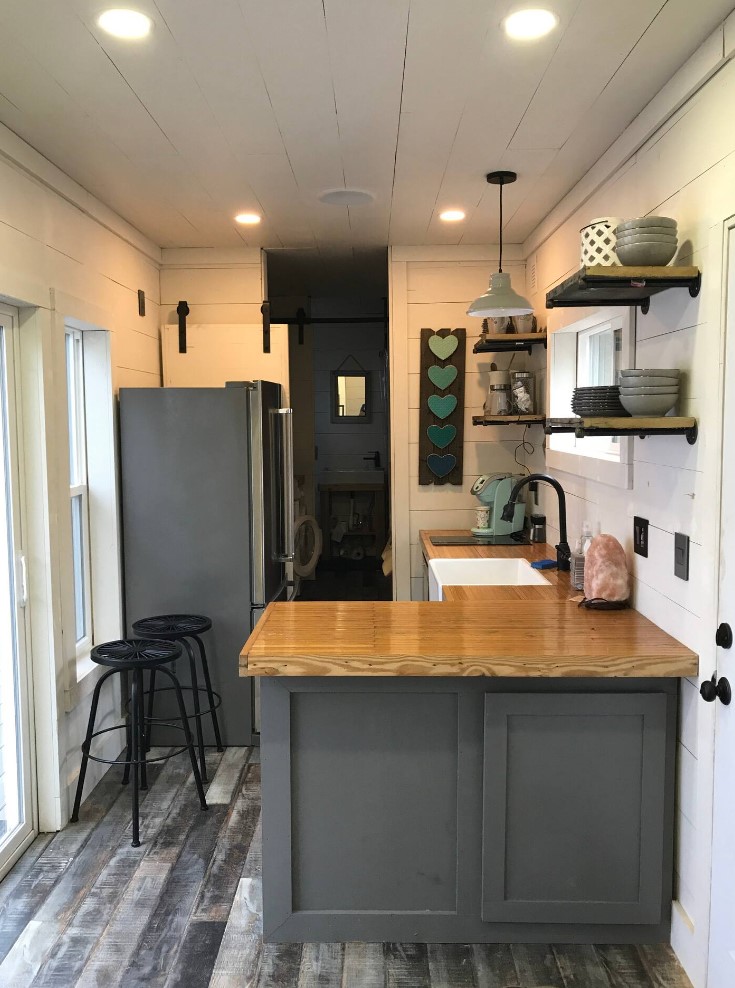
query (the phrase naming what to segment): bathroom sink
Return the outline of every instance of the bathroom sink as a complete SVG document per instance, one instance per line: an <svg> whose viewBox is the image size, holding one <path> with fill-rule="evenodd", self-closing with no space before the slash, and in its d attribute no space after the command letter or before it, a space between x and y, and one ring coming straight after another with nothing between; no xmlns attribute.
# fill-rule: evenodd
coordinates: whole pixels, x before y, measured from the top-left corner
<svg viewBox="0 0 735 988"><path fill-rule="evenodd" d="M429 579L429 600L436 601L443 600L443 587L448 586L468 586L472 585L503 586L549 585L549 581L536 570L524 559L434 559L428 563Z"/></svg>
<svg viewBox="0 0 735 988"><path fill-rule="evenodd" d="M375 484L384 485L385 481L384 471L381 469L370 469L368 470L326 470L320 476L319 483L323 485L328 484Z"/></svg>

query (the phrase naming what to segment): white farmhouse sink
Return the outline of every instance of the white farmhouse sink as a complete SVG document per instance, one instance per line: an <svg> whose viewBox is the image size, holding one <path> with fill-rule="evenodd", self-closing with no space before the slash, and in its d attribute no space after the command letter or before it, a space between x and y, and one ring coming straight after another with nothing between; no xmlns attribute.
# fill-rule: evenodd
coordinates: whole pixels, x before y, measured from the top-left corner
<svg viewBox="0 0 735 988"><path fill-rule="evenodd" d="M524 559L434 559L428 563L429 579L429 601L440 601L444 599L443 590L445 586L464 586L477 585L500 586L549 585L549 581L536 570Z"/></svg>

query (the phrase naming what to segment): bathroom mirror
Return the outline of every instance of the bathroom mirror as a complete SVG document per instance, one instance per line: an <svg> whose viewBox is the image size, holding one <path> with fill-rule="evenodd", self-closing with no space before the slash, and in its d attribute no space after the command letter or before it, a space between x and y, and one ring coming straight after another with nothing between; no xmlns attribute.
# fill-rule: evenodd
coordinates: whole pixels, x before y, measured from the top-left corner
<svg viewBox="0 0 735 988"><path fill-rule="evenodd" d="M370 371L337 370L332 372L331 379L331 420L335 423L354 424L371 422L371 404Z"/></svg>

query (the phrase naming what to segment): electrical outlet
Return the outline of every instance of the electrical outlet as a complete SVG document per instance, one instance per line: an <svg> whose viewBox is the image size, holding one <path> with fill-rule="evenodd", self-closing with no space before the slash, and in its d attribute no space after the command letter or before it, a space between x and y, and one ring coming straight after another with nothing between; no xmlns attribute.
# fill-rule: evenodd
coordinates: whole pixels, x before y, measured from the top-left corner
<svg viewBox="0 0 735 988"><path fill-rule="evenodd" d="M675 537L674 572L677 577L688 582L689 576L689 537L681 533L675 533Z"/></svg>
<svg viewBox="0 0 735 988"><path fill-rule="evenodd" d="M648 558L648 538L649 520L636 516L634 518L634 552L644 557Z"/></svg>

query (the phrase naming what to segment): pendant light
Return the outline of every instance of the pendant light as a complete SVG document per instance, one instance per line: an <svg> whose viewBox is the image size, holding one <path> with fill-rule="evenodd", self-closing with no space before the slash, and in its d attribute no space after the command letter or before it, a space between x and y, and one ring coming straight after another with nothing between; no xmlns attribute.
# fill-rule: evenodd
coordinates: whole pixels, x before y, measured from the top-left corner
<svg viewBox="0 0 735 988"><path fill-rule="evenodd" d="M516 181L517 173L510 171L494 171L486 175L488 183L499 186L499 204L500 208L499 225L499 271L492 275L488 291L471 303L466 314L477 317L499 317L530 314L534 311L531 303L513 290L509 273L502 271L503 225L503 187Z"/></svg>

